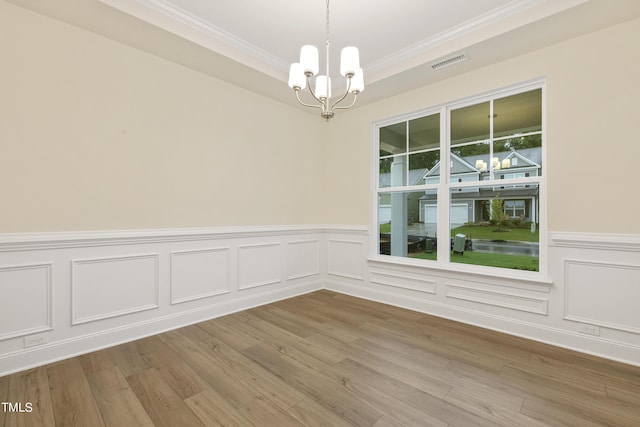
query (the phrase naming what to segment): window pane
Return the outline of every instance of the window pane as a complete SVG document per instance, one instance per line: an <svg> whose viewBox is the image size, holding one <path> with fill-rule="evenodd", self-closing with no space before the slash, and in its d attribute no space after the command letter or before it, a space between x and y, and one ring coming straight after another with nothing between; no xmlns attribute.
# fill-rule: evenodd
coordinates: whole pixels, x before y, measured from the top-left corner
<svg viewBox="0 0 640 427"><path fill-rule="evenodd" d="M391 185L390 178L391 166L393 162L393 157L388 157L379 160L379 187L381 188L390 187Z"/></svg>
<svg viewBox="0 0 640 427"><path fill-rule="evenodd" d="M386 156L388 155L406 153L407 149L407 145L406 122L399 123L380 128L380 138L379 145L380 157Z"/></svg>
<svg viewBox="0 0 640 427"><path fill-rule="evenodd" d="M379 254L435 260L437 242L435 238L437 226L437 198L435 194L427 196L424 191L418 192L380 193L378 197L379 245Z"/></svg>
<svg viewBox="0 0 640 427"><path fill-rule="evenodd" d="M380 159L379 182L379 187L382 188L388 187L407 186L407 155L401 155L387 158Z"/></svg>
<svg viewBox="0 0 640 427"><path fill-rule="evenodd" d="M494 138L521 133L536 131L542 130L542 93L541 89L536 89L531 91L518 94L494 100Z"/></svg>
<svg viewBox="0 0 640 427"><path fill-rule="evenodd" d="M490 169L490 143L489 139L490 122L489 118L490 108L489 101L451 111L451 144L449 164L450 170L450 183L477 181L484 179ZM458 189L459 193L466 190Z"/></svg>
<svg viewBox="0 0 640 427"><path fill-rule="evenodd" d="M489 118L490 110L490 102L482 103L465 107L451 111L451 122L450 126L451 132L451 142L452 146L466 142L485 140L489 138L489 130L490 122Z"/></svg>
<svg viewBox="0 0 640 427"><path fill-rule="evenodd" d="M498 159L500 168L503 173L521 173L525 176L542 176L542 134L537 134L522 136L516 135L512 137L494 142L494 157ZM496 179L508 179L506 178L496 177ZM511 176L516 178L521 176Z"/></svg>
<svg viewBox="0 0 640 427"><path fill-rule="evenodd" d="M440 142L440 113L427 116L409 121L409 151L415 151L439 148Z"/></svg>
<svg viewBox="0 0 640 427"><path fill-rule="evenodd" d="M450 227L451 262L524 270L539 271L538 207L539 201L535 192L523 197L515 197L507 191L495 191L493 187L480 186L477 193L471 197L465 193L460 193L452 189L450 208Z"/></svg>
<svg viewBox="0 0 640 427"><path fill-rule="evenodd" d="M477 181L486 179L489 175L491 166L490 151L490 145L489 141L484 141L479 143L460 145L451 149L451 154L450 171L452 183L459 182Z"/></svg>
<svg viewBox="0 0 640 427"><path fill-rule="evenodd" d="M432 169L437 166L440 158L440 150L435 151L429 151L412 154L409 155L409 180L408 185L414 185L435 184L439 183L439 172Z"/></svg>

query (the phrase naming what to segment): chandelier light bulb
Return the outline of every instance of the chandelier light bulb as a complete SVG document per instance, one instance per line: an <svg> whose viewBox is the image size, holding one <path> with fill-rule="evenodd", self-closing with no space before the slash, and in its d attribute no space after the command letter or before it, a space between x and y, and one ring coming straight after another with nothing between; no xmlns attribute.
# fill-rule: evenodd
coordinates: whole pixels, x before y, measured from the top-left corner
<svg viewBox="0 0 640 427"><path fill-rule="evenodd" d="M350 93L357 94L364 90L364 81L363 72L362 68L357 68L354 75L351 79Z"/></svg>
<svg viewBox="0 0 640 427"><path fill-rule="evenodd" d="M290 88L297 90L301 90L305 89L306 85L306 79L301 63L293 63L290 67L289 79L288 84Z"/></svg>
<svg viewBox="0 0 640 427"><path fill-rule="evenodd" d="M359 60L359 52L357 47L350 46L342 49L341 54L340 72L342 76L346 76L355 74L360 67Z"/></svg>
<svg viewBox="0 0 640 427"><path fill-rule="evenodd" d="M312 75L316 75L319 70L319 55L317 47L310 45L306 45L301 48L300 57L300 62L304 74L310 73Z"/></svg>

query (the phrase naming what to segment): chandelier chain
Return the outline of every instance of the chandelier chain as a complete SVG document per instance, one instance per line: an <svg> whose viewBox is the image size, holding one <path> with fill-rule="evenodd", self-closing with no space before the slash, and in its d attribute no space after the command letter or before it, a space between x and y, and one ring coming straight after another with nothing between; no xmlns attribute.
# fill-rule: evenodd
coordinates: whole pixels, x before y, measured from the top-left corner
<svg viewBox="0 0 640 427"><path fill-rule="evenodd" d="M326 76L329 77L329 61L330 41L330 19L329 0L326 0Z"/></svg>
<svg viewBox="0 0 640 427"><path fill-rule="evenodd" d="M329 41L330 28L330 24L329 15L330 17L329 8L329 0L326 0L326 42L328 45Z"/></svg>

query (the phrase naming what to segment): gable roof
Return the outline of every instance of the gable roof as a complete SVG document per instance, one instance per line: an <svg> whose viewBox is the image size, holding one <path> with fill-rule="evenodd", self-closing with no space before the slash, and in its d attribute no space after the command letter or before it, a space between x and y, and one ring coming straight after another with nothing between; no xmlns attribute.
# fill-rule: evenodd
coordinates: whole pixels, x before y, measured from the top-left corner
<svg viewBox="0 0 640 427"><path fill-rule="evenodd" d="M505 159L512 159L516 157L525 163L511 168L518 169L525 167L531 167L540 168L542 163L542 151L540 147L534 147L517 150L511 150L492 154L497 158L500 163ZM480 173L481 171L475 167L476 160L487 160L486 154L461 157L451 152L451 157L454 162L454 169L456 164L463 169L453 173ZM430 176L439 176L440 161L429 170L425 168L409 170L409 183L406 185L419 185L424 184L424 179ZM383 173L379 177L380 188L386 187L390 187L391 173Z"/></svg>

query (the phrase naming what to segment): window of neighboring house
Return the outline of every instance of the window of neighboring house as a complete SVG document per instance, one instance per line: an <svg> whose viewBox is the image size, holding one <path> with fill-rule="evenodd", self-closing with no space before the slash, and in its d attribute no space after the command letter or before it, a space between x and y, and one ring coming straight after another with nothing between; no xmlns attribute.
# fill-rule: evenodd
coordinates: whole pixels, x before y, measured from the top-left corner
<svg viewBox="0 0 640 427"><path fill-rule="evenodd" d="M525 200L505 200L504 203L504 213L511 219L518 219L516 218L524 219L525 213Z"/></svg>
<svg viewBox="0 0 640 427"><path fill-rule="evenodd" d="M543 82L537 82L469 100L443 105L434 109L406 116L401 119L375 125L377 160L377 225L379 229L376 244L378 254L401 258L423 259L427 265L444 267L465 264L471 269L492 267L521 270L540 271L540 240L541 212L544 205L543 170Z"/></svg>

